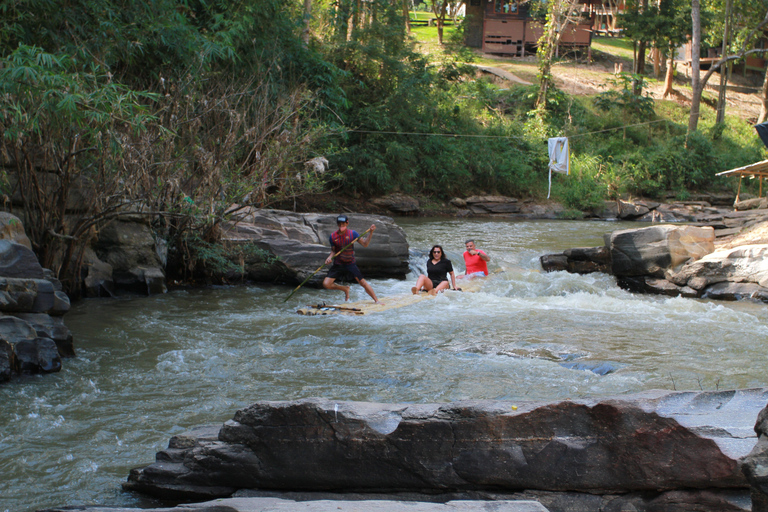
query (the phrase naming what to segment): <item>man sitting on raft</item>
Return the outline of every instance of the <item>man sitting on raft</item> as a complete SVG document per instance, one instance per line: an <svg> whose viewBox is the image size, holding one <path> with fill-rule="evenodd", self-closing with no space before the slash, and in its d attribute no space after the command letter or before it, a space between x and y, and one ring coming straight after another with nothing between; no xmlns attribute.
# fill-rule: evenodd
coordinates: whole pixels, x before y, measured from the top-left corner
<svg viewBox="0 0 768 512"><path fill-rule="evenodd" d="M440 245L434 245L430 251L427 266L427 275L420 275L416 284L411 290L413 294L418 294L423 289L432 295L436 295L439 292L449 288L449 284L447 275L450 274L452 284L454 289L461 290L456 287L454 272L450 260L446 258L443 250Z"/></svg>
<svg viewBox="0 0 768 512"><path fill-rule="evenodd" d="M474 240L466 240L465 245L466 250L463 254L466 268L465 276L459 276L462 277L474 277L487 276L488 274L487 262L490 261L490 257L483 251L476 248Z"/></svg>
<svg viewBox="0 0 768 512"><path fill-rule="evenodd" d="M333 263L323 281L324 289L340 290L345 293L345 301L350 300L350 287L334 283L336 279L351 274L376 304L380 304L374 291L364 278L355 262L354 249L355 240L364 247L368 247L373 233L376 229L376 225L371 225L368 235L362 241L357 232L348 228L349 222L346 215L339 215L337 219L338 230L332 233L329 238L332 249L330 255L326 260L326 264Z"/></svg>

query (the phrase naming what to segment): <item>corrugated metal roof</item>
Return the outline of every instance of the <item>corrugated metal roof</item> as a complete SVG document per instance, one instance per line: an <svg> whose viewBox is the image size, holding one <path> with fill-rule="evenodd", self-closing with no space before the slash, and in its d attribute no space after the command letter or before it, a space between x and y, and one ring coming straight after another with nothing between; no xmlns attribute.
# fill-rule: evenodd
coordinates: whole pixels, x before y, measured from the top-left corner
<svg viewBox="0 0 768 512"><path fill-rule="evenodd" d="M768 177L768 159L760 162L754 163L746 166L725 171L716 174L716 176L729 176L733 175L742 176Z"/></svg>

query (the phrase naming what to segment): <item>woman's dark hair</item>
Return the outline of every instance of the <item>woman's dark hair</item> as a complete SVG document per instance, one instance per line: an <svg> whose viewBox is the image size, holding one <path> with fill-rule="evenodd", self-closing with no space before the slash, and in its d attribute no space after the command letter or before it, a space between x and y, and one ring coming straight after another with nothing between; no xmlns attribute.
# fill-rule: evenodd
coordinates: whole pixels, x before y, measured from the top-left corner
<svg viewBox="0 0 768 512"><path fill-rule="evenodd" d="M442 260L445 256L445 252L442 247L443 246L438 245L434 245L436 246L433 246L429 253L429 257L433 259L433 253L435 249L440 249L441 255L440 260Z"/></svg>

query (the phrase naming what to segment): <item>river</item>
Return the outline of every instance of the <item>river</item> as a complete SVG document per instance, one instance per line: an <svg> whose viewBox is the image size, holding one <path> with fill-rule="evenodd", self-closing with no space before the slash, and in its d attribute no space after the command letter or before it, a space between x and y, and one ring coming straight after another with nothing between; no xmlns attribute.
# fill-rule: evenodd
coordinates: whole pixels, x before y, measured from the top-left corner
<svg viewBox="0 0 768 512"><path fill-rule="evenodd" d="M60 374L19 378L0 387L0 511L21 512L62 505L145 506L154 502L120 490L132 467L149 464L172 436L197 425L225 422L237 409L258 401L312 397L388 402L444 402L464 399L549 400L628 393L657 388L707 390L764 386L768 356L761 346L768 332L768 308L764 305L636 295L620 290L610 276L541 272L538 256L570 248L601 245L603 233L634 225L605 222L407 219L397 221L407 232L414 268L424 264L429 246L439 242L459 269L464 239L471 238L492 257L490 268L497 271L479 293L451 293L409 307L366 316L303 317L295 314L296 308L317 301L337 301L341 292L302 288L285 304L289 286L246 286L173 291L162 296L91 300L76 303L64 319L75 336L78 358L66 360ZM380 298L409 291L415 280L370 280ZM352 301L367 298L361 287L354 286Z"/></svg>

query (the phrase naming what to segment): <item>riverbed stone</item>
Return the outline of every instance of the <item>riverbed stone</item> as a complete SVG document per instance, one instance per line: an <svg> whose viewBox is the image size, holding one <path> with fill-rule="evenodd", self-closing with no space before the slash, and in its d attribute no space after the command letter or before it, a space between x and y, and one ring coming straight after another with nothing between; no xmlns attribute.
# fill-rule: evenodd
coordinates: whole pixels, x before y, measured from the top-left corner
<svg viewBox="0 0 768 512"><path fill-rule="evenodd" d="M16 371L24 374L51 373L60 371L62 366L61 357L59 356L57 347L53 340L43 337L39 337L31 340L22 340L14 344L14 348Z"/></svg>
<svg viewBox="0 0 768 512"><path fill-rule="evenodd" d="M10 240L4 239L0 241L0 276L15 278L21 278L44 279L44 272L35 254L28 247Z"/></svg>
<svg viewBox="0 0 768 512"><path fill-rule="evenodd" d="M5 339L0 339L0 382L6 382L11 379L12 369L12 363L13 351L11 346Z"/></svg>
<svg viewBox="0 0 768 512"><path fill-rule="evenodd" d="M229 495L231 489L247 489L307 491L349 490L378 492L405 491L425 492L530 490L602 494L699 489L745 489L747 483L739 465L757 441L751 424L768 399L768 388L748 390L709 392L672 392L656 391L621 397L550 402L526 402L472 401L443 404L379 404L311 399L283 402L260 402L239 411L216 432L210 429L171 439L168 449L158 453L156 464L132 470L125 488L165 497Z"/></svg>
<svg viewBox="0 0 768 512"><path fill-rule="evenodd" d="M611 253L611 273L617 276L639 276L646 275L663 278L666 270L678 267L689 261L699 259L714 251L714 230L710 227L681 226L671 225L658 225L645 228L621 230L615 231L606 235L605 242Z"/></svg>
<svg viewBox="0 0 768 512"><path fill-rule="evenodd" d="M31 250L32 250L31 242L25 232L23 224L17 216L7 212L0 212L0 239L7 240L20 244Z"/></svg>
<svg viewBox="0 0 768 512"><path fill-rule="evenodd" d="M630 220L635 219L644 215L650 211L649 208L643 205L619 200L618 202L618 218L625 220Z"/></svg>
<svg viewBox="0 0 768 512"><path fill-rule="evenodd" d="M207 502L184 504L169 508L131 508L89 507L82 509L91 512L548 512L547 508L535 501L527 500L508 500L498 501L476 500L449 501L445 503L435 503L427 501L416 501L396 500L372 497L364 500L336 499L324 499L296 501L289 499L270 497L234 497ZM68 508L53 508L42 512L59 512L72 511Z"/></svg>
<svg viewBox="0 0 768 512"><path fill-rule="evenodd" d="M729 296L736 297L750 297L763 300L768 286L768 244L747 245L716 251L686 265L675 271L667 271L665 278L681 286L687 286L713 296L719 295L725 298ZM734 286L729 286L721 283L728 283Z"/></svg>
<svg viewBox="0 0 768 512"><path fill-rule="evenodd" d="M62 316L52 316L48 314L22 313L15 313L14 316L22 320L32 327L38 336L52 339L55 343L61 357L75 357L74 340L73 335L64 322Z"/></svg>
<svg viewBox="0 0 768 512"><path fill-rule="evenodd" d="M165 275L162 262L158 254L157 246L150 226L144 222L129 222L121 220L114 220L102 228L99 233L99 237L95 247L95 252L100 260L110 265L112 269L112 280L115 287L128 291L147 295L166 292Z"/></svg>
<svg viewBox="0 0 768 512"><path fill-rule="evenodd" d="M410 214L417 213L420 208L419 200L413 197L404 194L396 193L382 197L372 199L371 203L379 207L384 208L392 212L402 214Z"/></svg>
<svg viewBox="0 0 768 512"><path fill-rule="evenodd" d="M280 210L271 210L252 208L237 208L233 213L233 220L223 226L223 237L228 243L254 244L275 260L270 270L273 280L282 282L299 283L313 274L323 265L330 252L329 235L338 228L335 220L338 215L308 213L302 214ZM368 248L355 244L355 254L358 266L366 278L403 278L409 271L409 253L404 231L389 217L385 216L349 213L350 228L362 235L373 224L377 225ZM307 284L319 286L326 272L317 272ZM259 270L246 267L244 272L258 274ZM259 265L263 267L263 261L259 260Z"/></svg>

